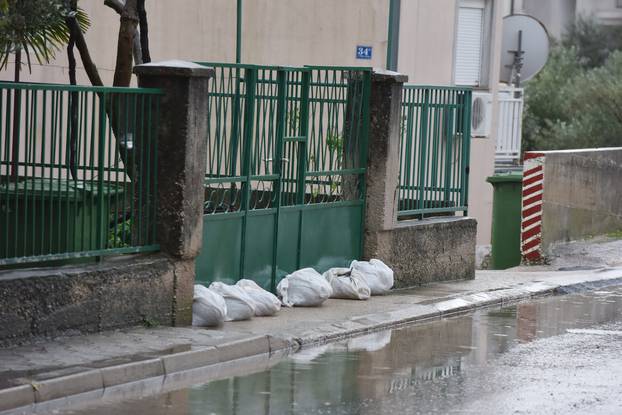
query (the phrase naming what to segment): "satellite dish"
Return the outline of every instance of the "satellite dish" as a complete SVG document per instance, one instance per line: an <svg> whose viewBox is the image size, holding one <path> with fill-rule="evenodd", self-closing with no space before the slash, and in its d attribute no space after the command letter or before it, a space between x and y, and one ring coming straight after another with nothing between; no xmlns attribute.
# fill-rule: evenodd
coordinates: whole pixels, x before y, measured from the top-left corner
<svg viewBox="0 0 622 415"><path fill-rule="evenodd" d="M529 80L539 72L547 61L549 53L549 36L543 24L531 16L519 14L506 16L503 21L502 51L500 81L508 83L513 83L518 86L520 82Z"/></svg>

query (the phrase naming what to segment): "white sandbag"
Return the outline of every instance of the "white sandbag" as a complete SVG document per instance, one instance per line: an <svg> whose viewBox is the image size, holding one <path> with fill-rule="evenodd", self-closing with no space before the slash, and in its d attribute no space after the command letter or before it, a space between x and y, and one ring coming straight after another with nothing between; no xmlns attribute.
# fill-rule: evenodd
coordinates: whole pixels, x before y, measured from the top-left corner
<svg viewBox="0 0 622 415"><path fill-rule="evenodd" d="M255 308L255 316L271 316L277 313L281 307L281 301L273 294L257 285L253 280L243 279L237 282L236 285L245 291L252 300L253 300Z"/></svg>
<svg viewBox="0 0 622 415"><path fill-rule="evenodd" d="M227 306L227 312L226 321L232 321L247 320L253 317L255 313L255 307L254 302L243 289L235 285L228 285L221 282L214 282L208 287L223 296Z"/></svg>
<svg viewBox="0 0 622 415"><path fill-rule="evenodd" d="M350 268L354 271L360 272L364 278L371 291L371 295L379 295L386 294L394 286L394 273L388 266L378 259L371 259L369 262L365 261L352 261Z"/></svg>
<svg viewBox="0 0 622 415"><path fill-rule="evenodd" d="M364 278L359 271L346 268L331 268L322 275L329 283L333 291L331 298L365 300L369 298L371 294L371 291Z"/></svg>
<svg viewBox="0 0 622 415"><path fill-rule="evenodd" d="M320 306L332 293L332 289L330 285L318 272L311 268L304 268L286 276L283 280L280 281L277 287L277 293L281 298L282 304L288 307L297 306Z"/></svg>
<svg viewBox="0 0 622 415"><path fill-rule="evenodd" d="M225 299L218 293L202 285L194 285L192 322L193 326L209 327L210 326L218 326L222 324L226 318L227 310Z"/></svg>

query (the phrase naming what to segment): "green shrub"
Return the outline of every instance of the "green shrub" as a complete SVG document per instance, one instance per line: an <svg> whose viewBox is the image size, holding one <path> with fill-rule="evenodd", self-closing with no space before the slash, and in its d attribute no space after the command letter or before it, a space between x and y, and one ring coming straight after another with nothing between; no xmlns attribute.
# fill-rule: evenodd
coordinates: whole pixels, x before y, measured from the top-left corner
<svg viewBox="0 0 622 415"><path fill-rule="evenodd" d="M592 19L579 19L569 27L561 42L554 42L548 62L541 72L532 80L527 83L525 88L525 108L523 122L523 150L541 150L617 146L622 146L622 27L597 25Z"/></svg>

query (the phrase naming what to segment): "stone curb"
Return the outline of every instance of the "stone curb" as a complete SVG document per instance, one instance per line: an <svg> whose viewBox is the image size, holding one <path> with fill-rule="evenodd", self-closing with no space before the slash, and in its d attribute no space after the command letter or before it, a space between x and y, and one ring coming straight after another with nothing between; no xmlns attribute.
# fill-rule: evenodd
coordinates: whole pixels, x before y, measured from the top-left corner
<svg viewBox="0 0 622 415"><path fill-rule="evenodd" d="M269 356L276 352L314 346L343 339L354 336L442 318L467 313L475 309L492 306L503 306L536 297L540 297L557 293L570 293L608 286L622 284L622 278L605 278L600 280L579 282L568 284L556 284L537 282L520 287L466 294L462 296L425 305L416 304L400 310L359 316L342 322L322 325L298 337L282 337L266 335L255 336L218 345L168 355L153 359L92 370L33 383L0 390L0 412L6 411L73 395L101 390L132 382L170 375L194 369L231 362L236 360L264 354Z"/></svg>
<svg viewBox="0 0 622 415"><path fill-rule="evenodd" d="M239 359L264 354L269 355L292 346L288 342L266 335L251 337L222 344L215 347L204 347L194 350L167 355L157 358L91 370L0 390L0 413L11 410L74 395L101 390L102 392L107 388L141 380L174 374L192 369L230 362Z"/></svg>

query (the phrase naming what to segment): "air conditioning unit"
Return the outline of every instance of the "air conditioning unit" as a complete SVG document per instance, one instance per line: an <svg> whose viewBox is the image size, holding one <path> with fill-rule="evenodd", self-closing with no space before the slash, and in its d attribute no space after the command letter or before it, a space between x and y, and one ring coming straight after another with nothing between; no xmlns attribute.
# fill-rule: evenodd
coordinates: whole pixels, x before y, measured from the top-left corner
<svg viewBox="0 0 622 415"><path fill-rule="evenodd" d="M486 137L490 136L492 112L492 94L483 92L473 92L472 97L471 126L471 135L474 137Z"/></svg>

